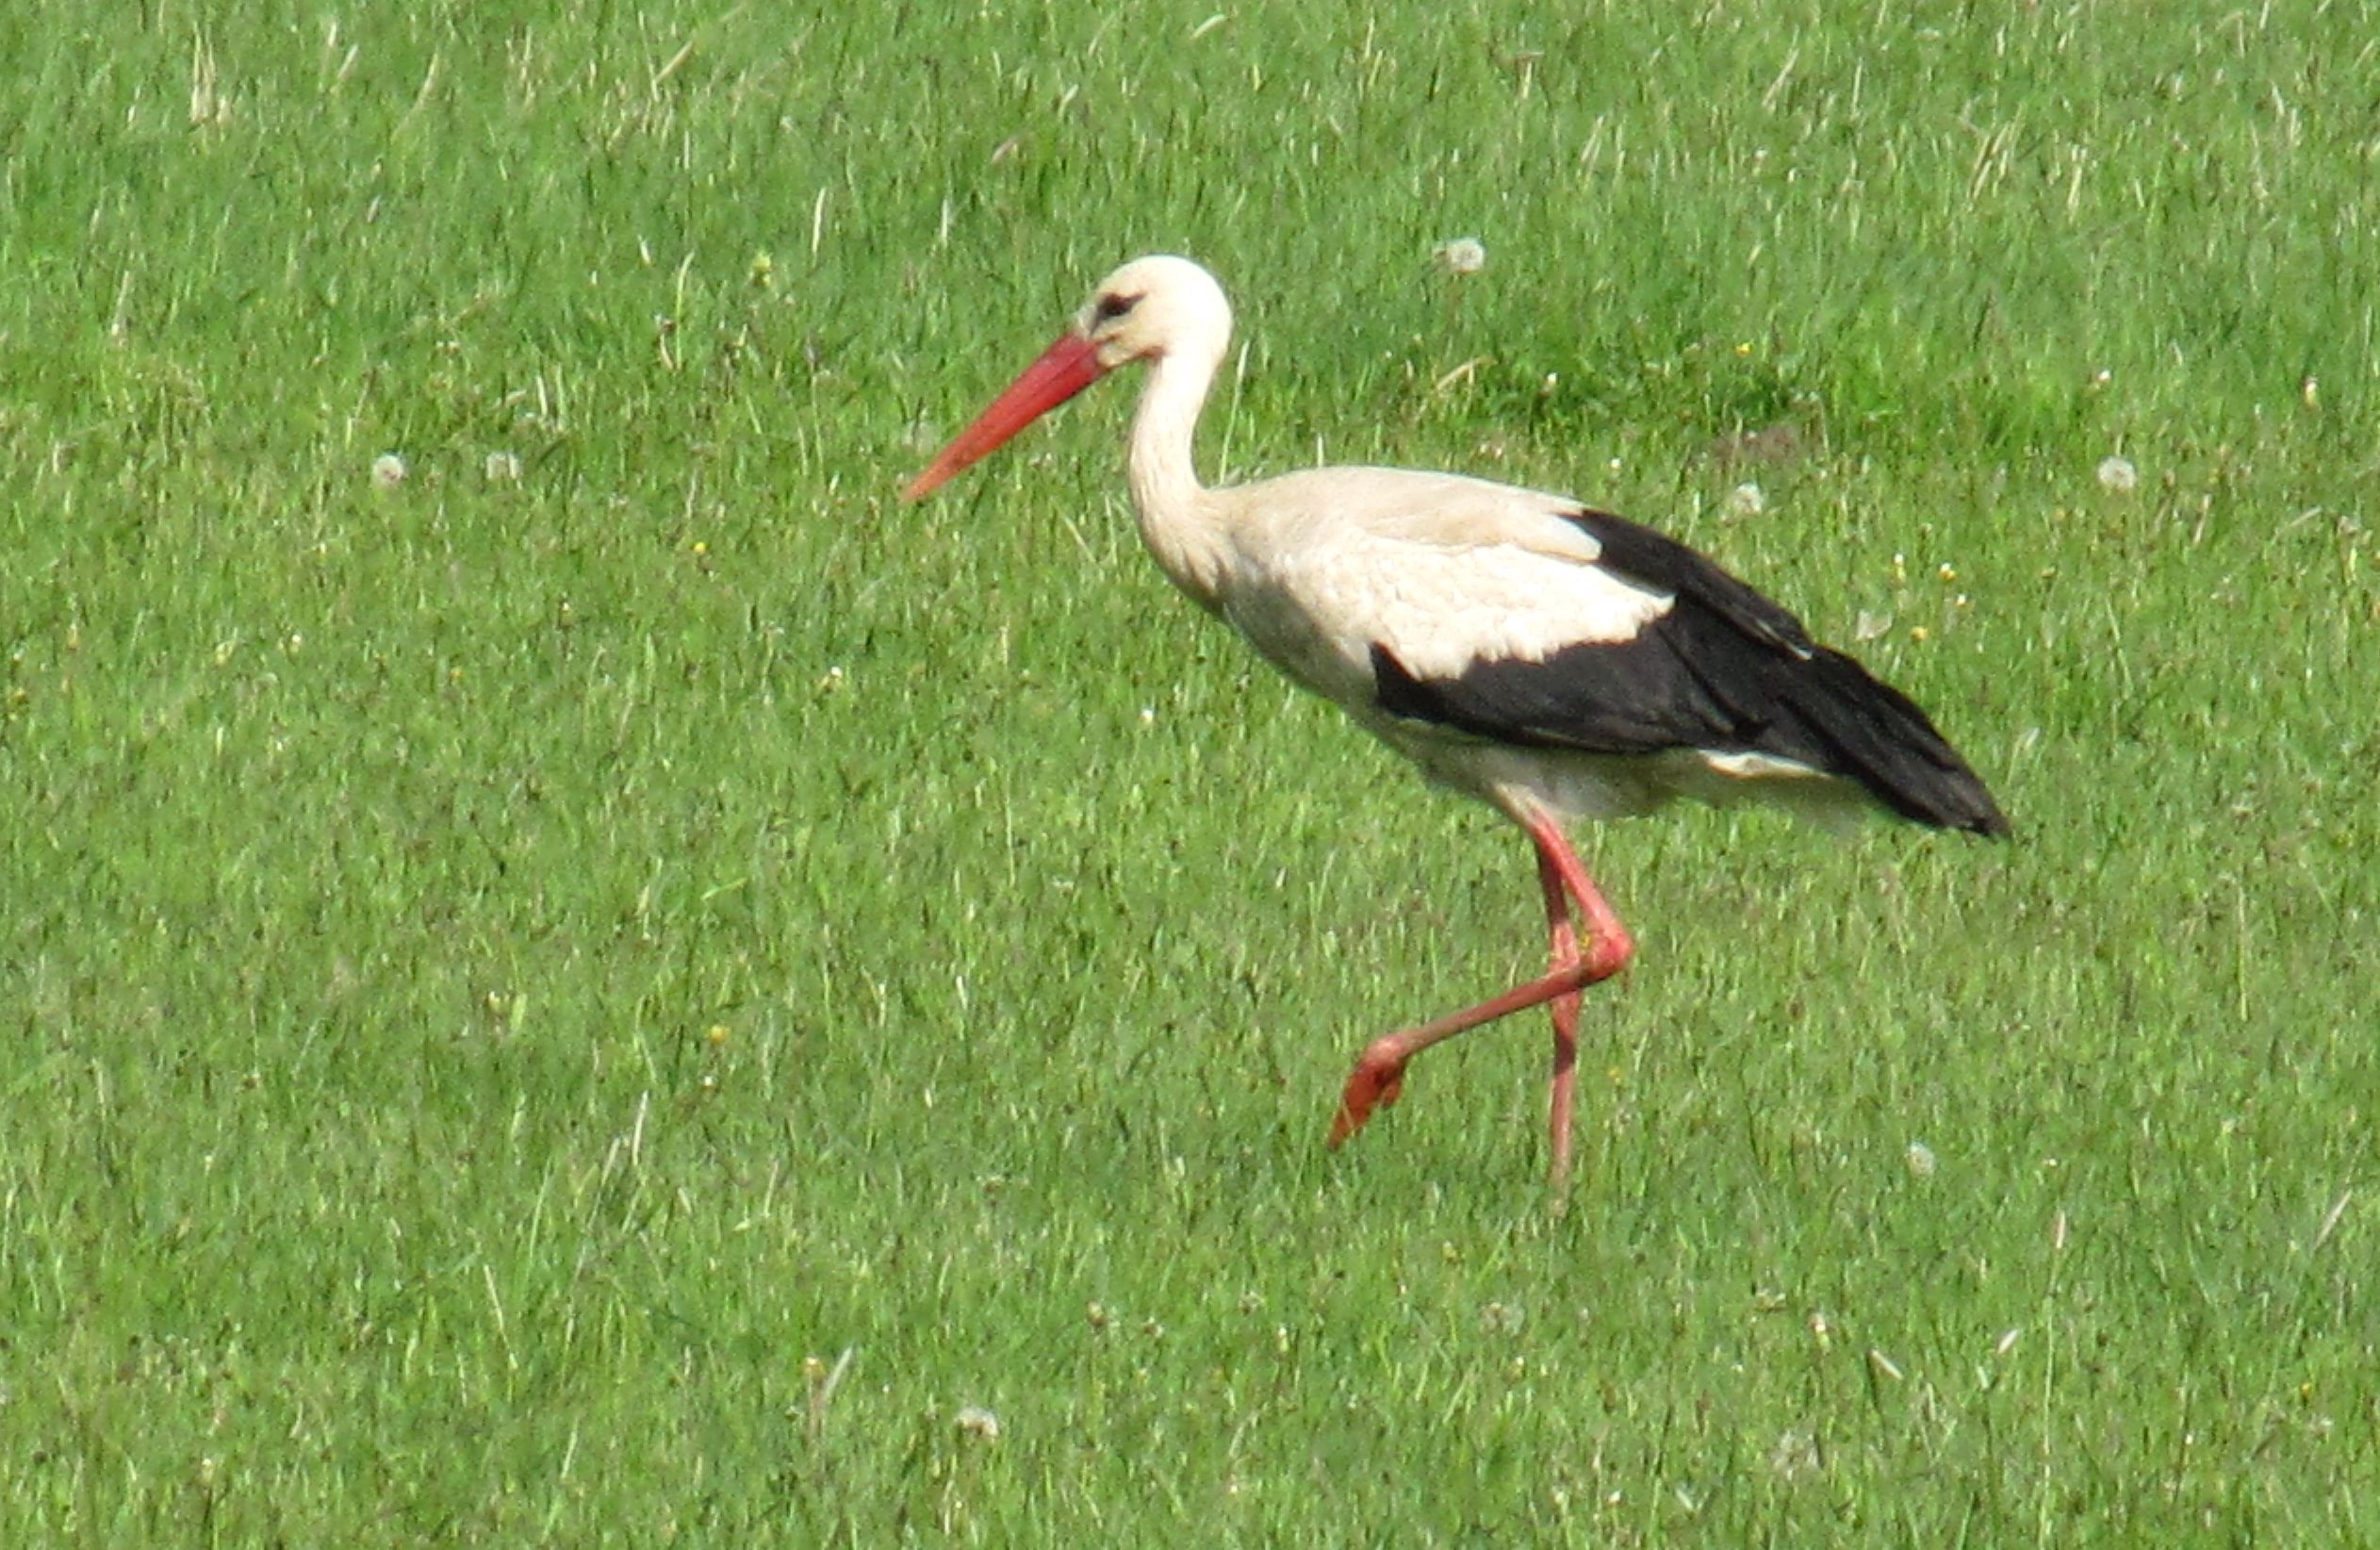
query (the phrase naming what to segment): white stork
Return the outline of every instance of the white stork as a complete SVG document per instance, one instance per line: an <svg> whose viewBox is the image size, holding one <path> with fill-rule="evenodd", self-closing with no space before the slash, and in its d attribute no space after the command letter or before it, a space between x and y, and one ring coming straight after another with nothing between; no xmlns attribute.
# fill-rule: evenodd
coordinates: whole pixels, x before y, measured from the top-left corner
<svg viewBox="0 0 2380 1550"><path fill-rule="evenodd" d="M1551 972L1483 1003L1375 1040L1357 1057L1329 1134L1334 1147L1398 1097L1408 1060L1439 1041L1535 1005L1550 1004L1554 1035L1550 1119L1551 1181L1558 1193L1569 1171L1579 993L1629 963L1634 944L1568 841L1566 823L1644 813L1682 795L1714 802L1765 799L1823 819L1879 809L1932 827L2005 836L2009 825L1983 784L1916 705L1842 653L1812 642L1796 617L1676 540L1571 499L1445 473L1374 468L1323 468L1229 488L1206 488L1192 467L1193 430L1227 346L1233 315L1217 280L1191 260L1160 255L1124 264L1103 282L1065 332L905 489L919 500L1108 371L1137 361L1151 367L1129 437L1128 478L1142 537L1169 579L1302 686L1332 701L1436 783L1489 802L1533 840L1552 946Z"/></svg>

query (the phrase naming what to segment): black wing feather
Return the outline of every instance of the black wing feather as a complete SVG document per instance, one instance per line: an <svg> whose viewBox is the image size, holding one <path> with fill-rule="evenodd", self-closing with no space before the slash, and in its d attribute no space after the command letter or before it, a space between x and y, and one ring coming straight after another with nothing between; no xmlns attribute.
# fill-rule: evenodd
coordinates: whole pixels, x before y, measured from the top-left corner
<svg viewBox="0 0 2380 1550"><path fill-rule="evenodd" d="M1419 680L1383 645L1371 649L1378 704L1387 713L1496 741L1610 755L1646 755L1683 749L1775 756L1857 782L1893 811L1916 822L1998 836L2009 827L1985 786L1918 706L1845 654L1814 643L1796 616L1684 545L1632 520L1583 510L1569 519L1599 541L1604 568L1675 600L1670 610L1625 642L1571 645L1541 660L1481 660L1452 679Z"/></svg>

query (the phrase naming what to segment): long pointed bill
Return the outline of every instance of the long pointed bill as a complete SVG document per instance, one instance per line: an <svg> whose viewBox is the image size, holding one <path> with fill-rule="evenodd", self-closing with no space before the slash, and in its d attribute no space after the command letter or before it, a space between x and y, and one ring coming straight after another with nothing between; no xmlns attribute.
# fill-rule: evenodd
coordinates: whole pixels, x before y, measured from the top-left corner
<svg viewBox="0 0 2380 1550"><path fill-rule="evenodd" d="M1045 351L922 471L904 488L903 499L917 501L996 449L1037 418L1076 395L1104 374L1093 343L1069 331Z"/></svg>

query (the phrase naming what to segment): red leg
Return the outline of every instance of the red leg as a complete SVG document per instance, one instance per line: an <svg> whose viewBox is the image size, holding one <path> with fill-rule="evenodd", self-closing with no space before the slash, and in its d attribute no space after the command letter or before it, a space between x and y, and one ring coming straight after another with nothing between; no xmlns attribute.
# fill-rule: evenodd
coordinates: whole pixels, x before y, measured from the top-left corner
<svg viewBox="0 0 2380 1550"><path fill-rule="evenodd" d="M1552 1152L1551 1178L1557 1188L1565 1179L1569 1162L1578 991L1617 973L1633 955L1633 938L1596 887L1560 828L1542 813L1516 813L1536 846L1555 962L1550 973L1478 1005L1375 1041L1361 1053L1350 1076L1329 1138L1335 1147L1362 1126L1375 1110L1391 1105L1400 1095L1405 1064L1415 1054L1443 1040L1530 1007L1551 1002L1556 1042L1550 1120ZM1583 933L1572 924L1571 906L1575 904Z"/></svg>
<svg viewBox="0 0 2380 1550"><path fill-rule="evenodd" d="M1553 1051L1550 1091L1549 1138L1551 1188L1558 1196L1567 1181L1571 1160L1574 1085L1581 995L1576 990L1554 998L1548 1004L1553 1033ZM1538 870L1549 922L1551 971L1557 974L1575 969L1582 960L1568 895L1559 870L1543 849L1539 849Z"/></svg>

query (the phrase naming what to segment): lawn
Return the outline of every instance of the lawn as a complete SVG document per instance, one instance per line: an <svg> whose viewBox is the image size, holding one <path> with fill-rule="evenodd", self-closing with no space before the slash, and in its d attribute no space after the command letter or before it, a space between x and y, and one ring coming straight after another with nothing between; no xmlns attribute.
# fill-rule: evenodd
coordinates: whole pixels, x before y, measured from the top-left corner
<svg viewBox="0 0 2380 1550"><path fill-rule="evenodd" d="M784 8L149 6L32 0L0 24L0 1544L2380 1543L2373 929L2380 920L2380 7L1518 6ZM1123 257L1187 251L1223 276L1243 326L1201 442L1210 479L1386 460L1569 490L1703 547L1933 709L2017 824L1997 847L1879 824L1843 841L1766 814L1686 811L1580 836L1641 956L1586 1002L1579 1175L1558 1211L1543 1190L1544 1024L1525 1018L1418 1061L1403 1102L1336 1155L1321 1145L1349 1059L1371 1037L1536 972L1543 947L1525 841L1420 783L1170 594L1134 536L1118 465L1129 390L1110 384L925 506L895 491ZM1432 249L1469 236L1485 266L1448 274Z"/></svg>

